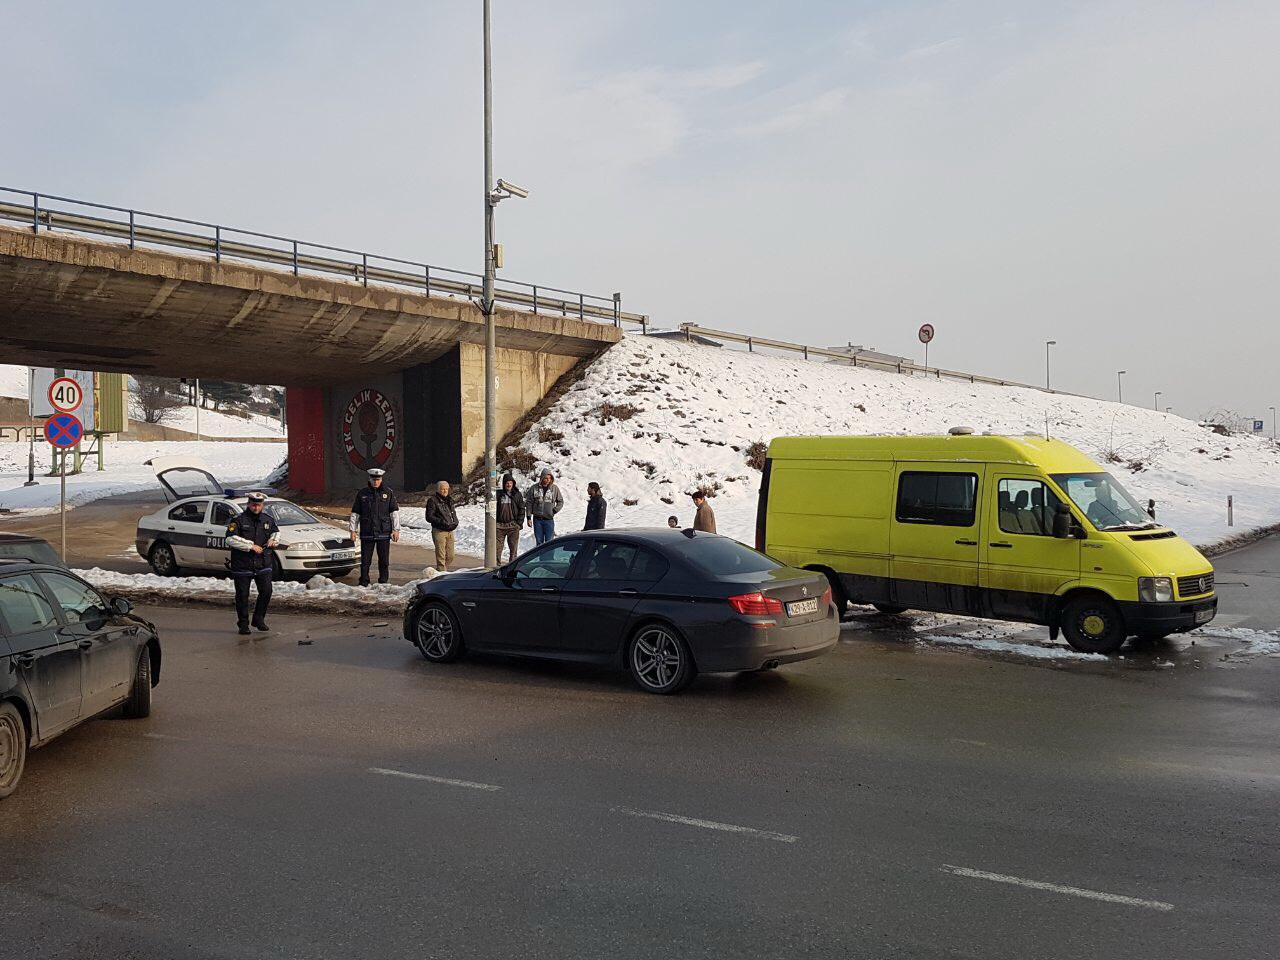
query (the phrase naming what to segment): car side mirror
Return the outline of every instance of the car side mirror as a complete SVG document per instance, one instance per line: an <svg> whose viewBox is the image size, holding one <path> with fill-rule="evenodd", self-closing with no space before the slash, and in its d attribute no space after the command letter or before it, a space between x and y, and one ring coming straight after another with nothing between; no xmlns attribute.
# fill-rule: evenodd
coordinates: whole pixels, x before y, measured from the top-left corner
<svg viewBox="0 0 1280 960"><path fill-rule="evenodd" d="M110 605L113 612L121 616L130 614L133 609L132 603L128 599L121 597L115 597L110 600Z"/></svg>

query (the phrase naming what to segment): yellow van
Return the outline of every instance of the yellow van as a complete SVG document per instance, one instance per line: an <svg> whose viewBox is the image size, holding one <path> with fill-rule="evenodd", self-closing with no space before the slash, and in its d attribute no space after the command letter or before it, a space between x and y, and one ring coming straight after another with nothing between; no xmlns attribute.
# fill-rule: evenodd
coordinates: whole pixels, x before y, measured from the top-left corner
<svg viewBox="0 0 1280 960"><path fill-rule="evenodd" d="M975 435L967 428L954 428L948 436L789 437L772 440L764 470L757 515L756 546L785 564L826 573L839 611L849 602L872 605L886 614L916 609L1049 625L1052 638L1061 630L1075 649L1095 653L1114 653L1129 636L1161 637L1203 626L1216 614L1213 567L1197 549L1151 518L1111 475L1071 445L1044 437Z"/></svg>

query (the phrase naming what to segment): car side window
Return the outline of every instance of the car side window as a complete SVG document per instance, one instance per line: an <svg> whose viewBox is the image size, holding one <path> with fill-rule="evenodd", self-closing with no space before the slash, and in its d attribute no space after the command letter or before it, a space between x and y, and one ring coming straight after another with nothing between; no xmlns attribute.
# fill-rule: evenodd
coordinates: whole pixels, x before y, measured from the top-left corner
<svg viewBox="0 0 1280 960"><path fill-rule="evenodd" d="M513 578L517 580L567 580L575 561L584 544L583 540L572 540L553 544L520 558L513 567Z"/></svg>
<svg viewBox="0 0 1280 960"><path fill-rule="evenodd" d="M12 636L51 626L57 623L57 615L32 575L25 574L0 580L0 612Z"/></svg>
<svg viewBox="0 0 1280 960"><path fill-rule="evenodd" d="M612 541L596 541L590 548L590 553L581 569L580 578L586 580L627 580L638 549L634 545Z"/></svg>
<svg viewBox="0 0 1280 960"><path fill-rule="evenodd" d="M169 511L168 518L175 521L203 523L209 501L200 501L190 501L178 504Z"/></svg>
<svg viewBox="0 0 1280 960"><path fill-rule="evenodd" d="M239 513L226 503L218 502L214 503L211 525L221 527L226 527Z"/></svg>
<svg viewBox="0 0 1280 960"><path fill-rule="evenodd" d="M1055 493L1044 483L1038 480L1008 478L999 480L997 493L1000 530L1007 533L1042 536L1052 536L1054 516L1061 502Z"/></svg>
<svg viewBox="0 0 1280 960"><path fill-rule="evenodd" d="M629 579L636 582L649 583L656 582L666 575L669 565L668 561L657 552L644 547L637 547L636 554L630 573Z"/></svg>
<svg viewBox="0 0 1280 960"><path fill-rule="evenodd" d="M905 472L900 475L896 512L897 522L906 523L960 527L973 527L976 517L977 475L969 473L929 472Z"/></svg>
<svg viewBox="0 0 1280 960"><path fill-rule="evenodd" d="M91 587L66 575L50 573L41 573L41 578L53 594L68 622L73 622L103 620L112 615L108 606L100 594Z"/></svg>

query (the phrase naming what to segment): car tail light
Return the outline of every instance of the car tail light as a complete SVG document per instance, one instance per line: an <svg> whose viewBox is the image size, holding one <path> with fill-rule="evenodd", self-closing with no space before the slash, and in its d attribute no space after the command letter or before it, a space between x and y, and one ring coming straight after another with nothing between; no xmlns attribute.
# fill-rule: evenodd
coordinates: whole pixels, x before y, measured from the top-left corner
<svg viewBox="0 0 1280 960"><path fill-rule="evenodd" d="M740 614L756 616L762 616L783 613L783 603L775 598L764 596L760 591L728 598L728 602Z"/></svg>
<svg viewBox="0 0 1280 960"><path fill-rule="evenodd" d="M828 585L821 596L820 605L821 607L825 608L831 604L833 600L832 588Z"/></svg>

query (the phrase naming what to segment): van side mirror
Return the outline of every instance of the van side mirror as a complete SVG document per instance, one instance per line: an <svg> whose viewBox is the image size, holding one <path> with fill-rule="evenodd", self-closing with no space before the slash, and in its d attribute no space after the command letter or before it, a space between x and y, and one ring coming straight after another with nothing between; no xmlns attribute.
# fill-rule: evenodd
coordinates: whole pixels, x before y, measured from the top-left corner
<svg viewBox="0 0 1280 960"><path fill-rule="evenodd" d="M1062 539L1072 539L1075 535L1073 528L1073 518L1069 509L1064 504L1060 504L1053 517L1052 533L1055 538Z"/></svg>
<svg viewBox="0 0 1280 960"><path fill-rule="evenodd" d="M1148 499L1147 511L1146 511L1149 517L1153 520L1156 518L1156 502L1152 499Z"/></svg>

